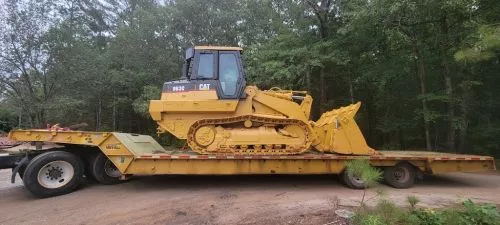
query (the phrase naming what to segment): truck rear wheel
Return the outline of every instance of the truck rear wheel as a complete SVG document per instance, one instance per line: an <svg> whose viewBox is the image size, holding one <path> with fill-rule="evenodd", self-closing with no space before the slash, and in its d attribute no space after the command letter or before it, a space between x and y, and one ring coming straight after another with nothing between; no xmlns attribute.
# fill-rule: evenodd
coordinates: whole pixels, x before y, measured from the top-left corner
<svg viewBox="0 0 500 225"><path fill-rule="evenodd" d="M113 184L117 184L123 182L120 178L122 174L120 172L110 160L103 153L99 152L90 158L90 165L89 172L93 179L97 181L102 184L110 185Z"/></svg>
<svg viewBox="0 0 500 225"><path fill-rule="evenodd" d="M395 188L403 189L412 187L414 185L416 174L415 168L411 165L408 163L400 163L398 164L384 169L384 179L386 183Z"/></svg>
<svg viewBox="0 0 500 225"><path fill-rule="evenodd" d="M355 189L364 189L365 187L365 185L361 178L355 176L351 173L350 173L346 170L344 170L340 176L344 184L350 188Z"/></svg>
<svg viewBox="0 0 500 225"><path fill-rule="evenodd" d="M83 173L83 164L80 158L75 155L68 152L60 151L52 151L50 152L42 153L31 160L27 166L22 177L24 185L31 193L38 197L47 197L60 195L68 193L72 191L80 184Z"/></svg>

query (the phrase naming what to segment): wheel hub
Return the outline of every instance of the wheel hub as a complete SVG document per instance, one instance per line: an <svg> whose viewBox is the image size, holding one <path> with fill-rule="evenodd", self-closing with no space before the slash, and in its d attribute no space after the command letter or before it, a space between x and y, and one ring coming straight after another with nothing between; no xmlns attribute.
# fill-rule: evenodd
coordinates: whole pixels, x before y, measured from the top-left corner
<svg viewBox="0 0 500 225"><path fill-rule="evenodd" d="M394 171L393 175L395 179L396 180L402 182L404 182L409 179L408 171L405 170L407 169L401 168L397 169L399 170Z"/></svg>
<svg viewBox="0 0 500 225"><path fill-rule="evenodd" d="M61 161L53 161L48 163L39 169L37 179L39 184L44 188L53 189L62 187L70 182L74 176L75 172L75 168L69 162L60 160Z"/></svg>
<svg viewBox="0 0 500 225"><path fill-rule="evenodd" d="M109 176L114 178L122 176L120 172L109 159L105 162L104 169L105 173Z"/></svg>
<svg viewBox="0 0 500 225"><path fill-rule="evenodd" d="M49 177L51 180L60 178L61 176L62 178L63 173L64 173L62 169L58 167L53 167L48 169L48 173L46 173L48 179Z"/></svg>
<svg viewBox="0 0 500 225"><path fill-rule="evenodd" d="M363 179L362 181L361 177L355 176L355 175L350 173L349 176L352 182L357 184L362 185L364 184Z"/></svg>

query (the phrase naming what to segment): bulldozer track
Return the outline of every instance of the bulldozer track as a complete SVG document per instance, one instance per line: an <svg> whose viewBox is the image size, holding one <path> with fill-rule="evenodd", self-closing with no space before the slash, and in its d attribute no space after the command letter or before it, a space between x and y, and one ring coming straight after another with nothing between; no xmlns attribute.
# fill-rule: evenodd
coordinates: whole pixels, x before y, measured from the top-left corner
<svg viewBox="0 0 500 225"><path fill-rule="evenodd" d="M243 116L217 119L205 119L199 120L192 124L189 130L187 138L188 145L192 148L192 150L200 154L229 153L247 155L289 155L300 154L308 151L311 141L309 137L309 129L306 123L300 120L292 119L284 119L250 115ZM253 123L259 123L273 125L280 125L284 126L291 125L297 125L303 129L305 138L303 146L294 146L287 144L282 144L278 145L274 144L258 143L251 145L235 145L221 146L216 152L207 150L207 148L198 144L195 139L195 134L198 129L204 126L214 125L215 126L220 126L239 123L243 124L246 121L250 121Z"/></svg>

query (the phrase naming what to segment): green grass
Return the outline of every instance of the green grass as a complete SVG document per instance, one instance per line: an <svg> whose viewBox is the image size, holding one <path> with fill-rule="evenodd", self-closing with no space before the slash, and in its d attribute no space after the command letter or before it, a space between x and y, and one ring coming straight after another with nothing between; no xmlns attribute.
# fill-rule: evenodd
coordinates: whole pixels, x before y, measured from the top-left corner
<svg viewBox="0 0 500 225"><path fill-rule="evenodd" d="M414 197L408 197L410 208L397 207L393 202L383 199L373 208L364 207L359 209L352 220L352 224L357 225L449 225L500 225L500 214L496 206L489 204L478 204L468 200L457 206L437 210L417 208L413 205L418 203L418 199Z"/></svg>
<svg viewBox="0 0 500 225"><path fill-rule="evenodd" d="M398 207L391 201L384 198L380 199L376 206L372 208L367 207L364 203L366 190L376 185L381 178L382 172L370 166L368 160L352 160L346 164L346 171L359 178L364 182L366 188L364 189L360 207L357 208L356 213L351 222L355 225L500 225L500 214L496 206L491 204L478 204L468 200L459 205L437 210L418 208L417 206L420 201L418 197L408 195L407 200L409 207ZM496 161L498 169L500 161Z"/></svg>

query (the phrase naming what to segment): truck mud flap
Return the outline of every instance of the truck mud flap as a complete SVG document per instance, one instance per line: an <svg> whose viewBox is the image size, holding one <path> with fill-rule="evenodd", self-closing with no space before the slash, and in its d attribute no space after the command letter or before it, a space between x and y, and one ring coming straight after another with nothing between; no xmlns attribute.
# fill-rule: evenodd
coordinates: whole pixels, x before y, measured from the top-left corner
<svg viewBox="0 0 500 225"><path fill-rule="evenodd" d="M15 183L15 179L16 175L19 171L22 166L27 165L29 161L29 157L26 155L18 162L16 162L17 165L12 169L11 182L11 183Z"/></svg>

